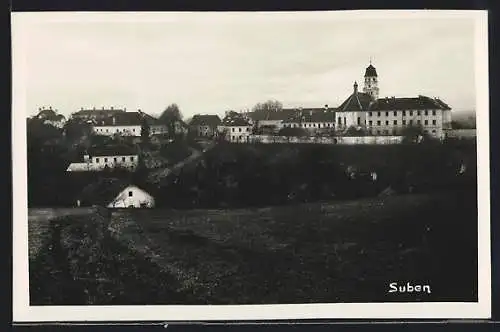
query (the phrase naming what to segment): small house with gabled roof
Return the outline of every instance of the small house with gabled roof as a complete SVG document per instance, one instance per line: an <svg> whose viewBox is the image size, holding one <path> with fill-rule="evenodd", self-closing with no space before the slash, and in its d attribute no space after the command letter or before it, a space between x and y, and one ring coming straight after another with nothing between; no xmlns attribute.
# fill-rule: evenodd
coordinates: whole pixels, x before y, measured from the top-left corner
<svg viewBox="0 0 500 332"><path fill-rule="evenodd" d="M87 185L82 191L77 202L82 206L98 205L109 208L153 208L155 205L155 199L150 193L131 182L122 179L114 178L100 178L97 182Z"/></svg>

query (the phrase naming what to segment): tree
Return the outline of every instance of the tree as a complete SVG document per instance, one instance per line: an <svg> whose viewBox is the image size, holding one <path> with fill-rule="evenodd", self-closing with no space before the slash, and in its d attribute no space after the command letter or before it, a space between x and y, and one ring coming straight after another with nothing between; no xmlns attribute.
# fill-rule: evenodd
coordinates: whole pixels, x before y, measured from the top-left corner
<svg viewBox="0 0 500 332"><path fill-rule="evenodd" d="M423 138L428 135L426 135L422 127L423 126L415 125L410 125L402 129L401 134L403 137L403 143L417 143L419 142L419 138Z"/></svg>
<svg viewBox="0 0 500 332"><path fill-rule="evenodd" d="M354 126L350 126L346 131L344 134L346 136L354 136L352 137L361 136L366 136L366 133L364 129L362 128L358 128Z"/></svg>
<svg viewBox="0 0 500 332"><path fill-rule="evenodd" d="M182 115L180 110L177 104L173 103L166 108L160 116L159 119L161 122L167 126L168 136L171 138L175 137L176 131L176 124L180 122L182 119Z"/></svg>
<svg viewBox="0 0 500 332"><path fill-rule="evenodd" d="M144 118L141 125L141 137L142 143L149 143L150 135L150 126L146 119Z"/></svg>
<svg viewBox="0 0 500 332"><path fill-rule="evenodd" d="M267 101L262 103L258 103L253 107L252 111L255 112L276 112L280 111L284 108L283 107L282 103L276 100L269 100Z"/></svg>

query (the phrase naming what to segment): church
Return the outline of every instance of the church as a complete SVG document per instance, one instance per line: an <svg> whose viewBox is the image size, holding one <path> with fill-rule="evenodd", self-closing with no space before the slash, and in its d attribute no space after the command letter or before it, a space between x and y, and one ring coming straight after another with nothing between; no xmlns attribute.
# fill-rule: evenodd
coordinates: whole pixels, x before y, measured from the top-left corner
<svg viewBox="0 0 500 332"><path fill-rule="evenodd" d="M426 133L437 138L444 138L451 127L451 108L438 98L433 98L420 95L416 97L379 97L379 79L376 69L371 63L365 70L364 81L362 91L359 91L357 82L354 82L352 94L336 109L336 129L341 131L353 127L373 135L400 135L403 129L410 126L419 127Z"/></svg>

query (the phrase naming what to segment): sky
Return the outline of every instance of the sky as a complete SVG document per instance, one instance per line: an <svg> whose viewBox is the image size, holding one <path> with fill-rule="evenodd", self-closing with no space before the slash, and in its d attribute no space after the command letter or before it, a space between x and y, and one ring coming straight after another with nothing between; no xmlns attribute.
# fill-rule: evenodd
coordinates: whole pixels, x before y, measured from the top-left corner
<svg viewBox="0 0 500 332"><path fill-rule="evenodd" d="M371 59L379 75L380 96L411 96L424 95L441 98L455 110L473 110L475 106L475 85L474 20L470 18L439 16L360 16L326 12L310 13L232 13L139 14L129 13L125 15L60 13L57 18L39 13L13 20L13 45L17 59L24 68L13 73L21 73L28 116L36 114L39 107L52 107L66 116L82 108L125 108L129 111L140 110L157 116L171 103L178 104L185 118L198 114L223 114L228 110L250 109L257 103L272 99L280 101L286 107L309 107L338 106L352 93L354 80L362 87L364 72Z"/></svg>

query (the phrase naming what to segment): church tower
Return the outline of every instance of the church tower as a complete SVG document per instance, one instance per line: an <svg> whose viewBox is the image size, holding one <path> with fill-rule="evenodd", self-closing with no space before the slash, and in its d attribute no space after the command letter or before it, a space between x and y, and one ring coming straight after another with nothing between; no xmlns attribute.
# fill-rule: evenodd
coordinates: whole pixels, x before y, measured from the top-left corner
<svg viewBox="0 0 500 332"><path fill-rule="evenodd" d="M363 92L368 94L375 100L379 98L378 77L375 67L372 64L370 59L370 64L366 69L364 77L364 83Z"/></svg>

